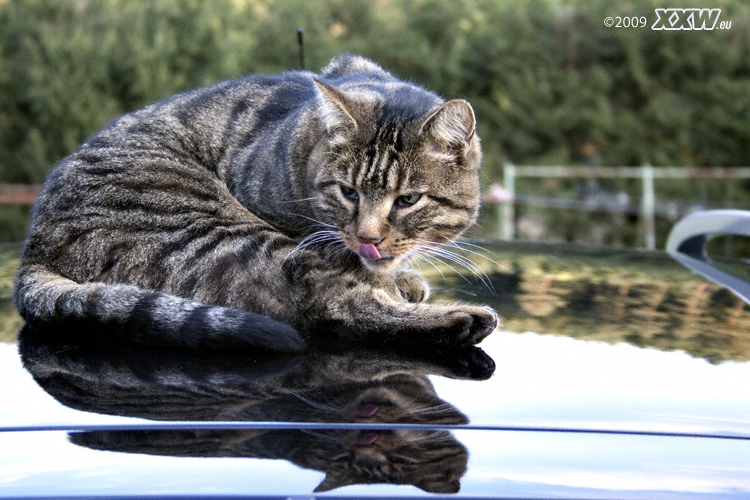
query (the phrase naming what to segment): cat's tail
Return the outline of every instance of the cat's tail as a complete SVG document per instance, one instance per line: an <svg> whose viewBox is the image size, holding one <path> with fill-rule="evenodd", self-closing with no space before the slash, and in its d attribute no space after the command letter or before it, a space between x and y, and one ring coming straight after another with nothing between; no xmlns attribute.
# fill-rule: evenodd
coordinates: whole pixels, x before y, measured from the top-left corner
<svg viewBox="0 0 750 500"><path fill-rule="evenodd" d="M148 345L178 346L195 349L210 348L228 348L243 346L279 352L300 352L304 347L304 341L292 327L265 316L240 310L204 304L156 291L143 289L132 285L95 283L80 284L42 266L31 265L20 268L14 285L14 299L19 313L29 323L64 321L94 321L101 325L101 336L111 335L122 336L121 340Z"/></svg>

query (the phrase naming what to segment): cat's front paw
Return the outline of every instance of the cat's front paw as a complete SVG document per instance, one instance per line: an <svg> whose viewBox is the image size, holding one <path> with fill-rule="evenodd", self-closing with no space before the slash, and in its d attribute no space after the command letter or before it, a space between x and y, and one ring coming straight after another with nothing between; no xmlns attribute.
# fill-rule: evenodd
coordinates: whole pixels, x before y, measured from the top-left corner
<svg viewBox="0 0 750 500"><path fill-rule="evenodd" d="M462 345L473 345L477 344L494 331L499 322L498 315L491 308L484 306L480 307L476 306L465 306L446 314L447 328L443 331L451 337L444 340L451 342L457 341Z"/></svg>
<svg viewBox="0 0 750 500"><path fill-rule="evenodd" d="M425 301L429 296L429 287L426 281L417 273L405 271L398 274L395 279L397 289L400 296L408 302L415 303Z"/></svg>

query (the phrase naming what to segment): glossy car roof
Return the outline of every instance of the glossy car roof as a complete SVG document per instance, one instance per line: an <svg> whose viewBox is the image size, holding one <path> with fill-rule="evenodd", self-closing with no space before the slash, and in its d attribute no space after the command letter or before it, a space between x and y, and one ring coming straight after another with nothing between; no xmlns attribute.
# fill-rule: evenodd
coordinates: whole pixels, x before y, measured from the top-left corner
<svg viewBox="0 0 750 500"><path fill-rule="evenodd" d="M509 298L504 288L515 271L518 278L513 304L496 305L518 311L505 325L526 324L569 332L578 322L587 333L580 337L497 330L476 349L376 349L360 346L318 345L303 356L271 358L245 352L210 353L163 352L90 341L86 325L57 325L25 332L21 346L0 343L0 498L153 496L166 497L305 497L332 495L341 497L602 498L748 498L750 490L750 364L729 344L721 362L713 351L669 350L622 337L607 339L607 331L639 332L650 340L665 321L672 321L675 338L708 336L700 321L676 323L664 309L693 307L686 300L662 298L661 311L642 297L653 283L637 274L639 255L673 277L668 286L702 286L721 299L720 290L661 260L663 256L634 252L606 253L575 247L579 259L550 250L544 263L518 264L495 258L507 270L485 272L497 297ZM448 277L436 291L436 301L449 289L484 294L489 287L472 282L459 285ZM602 303L620 322L600 319ZM631 289L623 294L617 286L628 275ZM590 268L576 276L581 256ZM727 302L727 326L737 305ZM582 278L592 295L581 300ZM613 275L597 274L606 261ZM598 318L600 329L591 331L592 317ZM745 309L733 319L741 325Z"/></svg>

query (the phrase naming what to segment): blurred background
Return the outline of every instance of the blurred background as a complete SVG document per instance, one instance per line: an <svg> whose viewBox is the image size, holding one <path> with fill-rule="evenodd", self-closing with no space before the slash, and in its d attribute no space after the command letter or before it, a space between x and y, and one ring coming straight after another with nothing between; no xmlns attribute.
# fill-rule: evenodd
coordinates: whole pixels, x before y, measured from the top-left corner
<svg viewBox="0 0 750 500"><path fill-rule="evenodd" d="M275 73L301 67L296 30L305 30L305 67L315 72L345 51L370 57L402 78L432 88L444 97L467 97L475 107L485 155L482 177L486 204L474 237L548 241L563 241L632 247L662 248L671 225L682 215L701 208L750 208L750 161L750 4L739 0L700 2L544 0L196 0L0 0L0 241L21 241L25 235L31 202L52 166L114 117L174 93L253 72ZM697 7L722 9L715 29L700 31L652 30L658 7ZM606 17L622 18L622 28L605 26Z"/></svg>

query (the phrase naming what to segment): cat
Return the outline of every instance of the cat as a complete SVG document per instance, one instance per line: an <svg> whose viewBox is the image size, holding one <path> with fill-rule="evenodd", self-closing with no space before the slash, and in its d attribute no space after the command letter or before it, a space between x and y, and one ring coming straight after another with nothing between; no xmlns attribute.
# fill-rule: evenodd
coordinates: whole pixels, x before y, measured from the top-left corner
<svg viewBox="0 0 750 500"><path fill-rule="evenodd" d="M411 484L432 492L457 492L469 458L466 449L450 432L452 427L469 423L466 415L438 396L429 376L435 374L456 379L485 380L495 371L494 361L476 346L435 351L428 346L398 350L339 349L340 343L319 344L301 355L251 357L241 351L214 354L117 345L95 335L96 326L78 321L66 321L59 324L26 325L19 336L19 351L25 367L43 389L64 405L82 411L163 421L259 422L364 423L368 428L330 429L316 428L272 430L265 427L240 429L219 428L174 430L170 429L74 432L69 435L71 442L94 449L157 455L219 457L251 457L287 460L302 467L327 473L316 493L352 484L384 483ZM405 424L426 425L434 428L373 428L373 424ZM60 327L72 330L70 335L60 333Z"/></svg>
<svg viewBox="0 0 750 500"><path fill-rule="evenodd" d="M499 319L491 308L464 304L428 304L429 285L404 265L421 255L446 255L450 245L474 223L479 209L480 146L473 109L465 99L445 100L419 86L399 80L368 59L348 54L332 61L320 74L293 70L276 76L254 75L179 94L118 118L54 167L35 206L14 285L14 300L21 315L30 323L79 318L126 326L132 339L142 343L202 348L240 344L273 351L299 352L316 332L344 332L352 338L383 344L443 343L473 346L493 331Z"/></svg>

